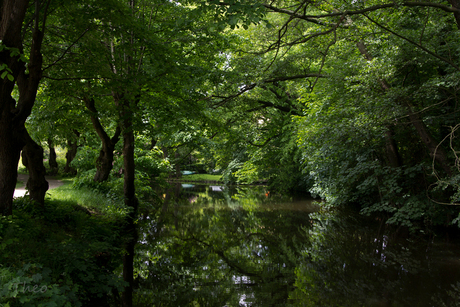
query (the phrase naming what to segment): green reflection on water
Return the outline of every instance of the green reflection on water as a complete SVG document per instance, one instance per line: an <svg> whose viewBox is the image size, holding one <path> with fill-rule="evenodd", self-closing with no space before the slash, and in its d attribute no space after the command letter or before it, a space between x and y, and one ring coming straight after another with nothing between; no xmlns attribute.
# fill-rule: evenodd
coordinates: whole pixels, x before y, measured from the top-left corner
<svg viewBox="0 0 460 307"><path fill-rule="evenodd" d="M435 255L424 240L400 239L389 234L380 221L369 221L359 216L322 210L310 200L294 200L290 198L271 195L262 187L248 187L235 189L213 186L198 186L185 189L175 185L164 194L164 201L155 212L145 212L139 223L142 238L137 250L136 306L455 306L459 292L450 285L456 281L459 266L455 261L448 269L452 274L450 281L446 279ZM453 259L460 259L456 253Z"/></svg>

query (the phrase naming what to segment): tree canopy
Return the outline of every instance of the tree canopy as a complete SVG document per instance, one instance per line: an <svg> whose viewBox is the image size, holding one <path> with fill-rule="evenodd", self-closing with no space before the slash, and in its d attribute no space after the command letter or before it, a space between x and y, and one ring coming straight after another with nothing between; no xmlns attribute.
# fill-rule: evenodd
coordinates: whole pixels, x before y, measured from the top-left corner
<svg viewBox="0 0 460 307"><path fill-rule="evenodd" d="M57 144L69 148L69 164L78 146L100 151L95 165L95 181L107 181L119 153L125 158L122 148L159 148L180 173L181 162L201 159L201 171L221 170L227 182L247 183L268 182L273 190L285 191L300 190L318 195L337 204L355 204L365 212L384 211L399 222L420 218L420 210L407 209L408 204L421 203L435 211L457 202L457 96L459 65L457 61L460 9L456 2L391 2L385 1L357 2L306 2L279 1L270 3L245 1L211 2L112 1L101 3L88 0L80 3L35 2L24 9L19 17L34 23L21 22L4 34L2 49L4 54L2 79L7 87L3 101L16 101L17 114L21 116L17 128L6 128L1 131L27 131L21 126L25 119L32 138L25 133L4 152L16 160L21 149L26 143ZM42 203L46 184L31 184L31 197ZM12 188L5 184L1 196L10 199ZM5 200L2 213L11 214L11 203ZM43 171L36 171L36 182L40 182ZM3 10L6 15L11 6L5 1ZM10 39L8 35L18 32L25 34ZM5 169L4 181L13 173ZM21 81L24 74L28 83Z"/></svg>
<svg viewBox="0 0 460 307"><path fill-rule="evenodd" d="M124 305L129 306L132 299L134 245L138 239L135 225L139 209L154 198L153 189L167 177L179 177L182 169L191 168L198 172L220 172L227 184L267 183L273 192L306 192L324 199L331 205L356 208L365 214L380 214L389 222L415 230L428 225L459 224L460 173L458 153L460 50L460 4L457 0L427 2L374 0L370 1L207 1L113 0L108 1L2 0L0 6L0 215L7 216L13 213L13 195L20 152L30 174L28 185L30 198L43 208L47 189L42 147L60 146L68 150L66 172L78 172L79 183L100 187L110 181L130 209L123 227L129 239L125 244L125 280L129 285L124 293Z"/></svg>

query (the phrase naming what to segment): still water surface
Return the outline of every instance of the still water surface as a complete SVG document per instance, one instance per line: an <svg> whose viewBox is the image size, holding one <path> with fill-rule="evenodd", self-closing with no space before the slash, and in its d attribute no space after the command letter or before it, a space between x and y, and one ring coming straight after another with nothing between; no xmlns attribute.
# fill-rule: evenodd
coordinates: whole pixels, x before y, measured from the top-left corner
<svg viewBox="0 0 460 307"><path fill-rule="evenodd" d="M137 265L138 269L136 305L143 306L460 306L460 246L452 235L448 238L433 234L411 236L400 231L391 230L379 219L368 219L353 213L328 210L313 200L272 195L263 187L230 188L219 186L197 186L176 184L162 195L163 202L150 212L144 212L140 222L141 238L137 253Z"/></svg>

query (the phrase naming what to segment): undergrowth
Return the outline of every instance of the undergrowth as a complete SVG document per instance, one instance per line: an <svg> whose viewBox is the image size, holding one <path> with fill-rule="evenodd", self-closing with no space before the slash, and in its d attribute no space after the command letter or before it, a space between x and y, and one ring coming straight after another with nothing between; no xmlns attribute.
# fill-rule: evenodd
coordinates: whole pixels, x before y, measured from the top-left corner
<svg viewBox="0 0 460 307"><path fill-rule="evenodd" d="M120 202L89 189L74 190L68 182L63 186L49 191L44 207L40 207L25 197L14 199L13 216L0 218L0 306L108 306L118 300L118 292L122 290L124 284L120 276L121 272L123 217L127 211Z"/></svg>

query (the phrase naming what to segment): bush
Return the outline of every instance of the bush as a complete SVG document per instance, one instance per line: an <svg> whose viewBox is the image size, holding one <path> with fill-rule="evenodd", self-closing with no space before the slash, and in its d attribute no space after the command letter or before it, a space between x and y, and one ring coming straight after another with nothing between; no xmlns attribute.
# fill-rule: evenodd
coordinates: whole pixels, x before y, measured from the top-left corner
<svg viewBox="0 0 460 307"><path fill-rule="evenodd" d="M84 147L79 147L76 155L74 159L71 163L72 167L76 168L78 173L87 171L92 169L95 168L95 163L97 158L99 154L99 150L92 148L88 146L82 146Z"/></svg>
<svg viewBox="0 0 460 307"><path fill-rule="evenodd" d="M50 268L45 268L40 264L26 264L20 269L6 268L0 267L1 282L0 285L0 303L8 307L19 306L25 307L32 306L36 307L55 306L64 306L68 307L75 306L82 306L82 303L77 300L76 293L79 287L71 283L60 285L53 282Z"/></svg>
<svg viewBox="0 0 460 307"><path fill-rule="evenodd" d="M159 176L162 173L167 173L171 170L171 166L168 160L163 158L163 152L156 147L151 150L145 150L138 148L135 149L135 160L136 170L147 174L148 176L155 177Z"/></svg>
<svg viewBox="0 0 460 307"><path fill-rule="evenodd" d="M104 216L91 213L82 209L73 201L64 201L46 200L44 209L32 211L33 204L25 198L14 200L14 216L0 218L0 306L106 306L107 302L112 299L112 291L122 291L123 282L116 271L121 265L121 246L120 219L113 215L109 220Z"/></svg>

